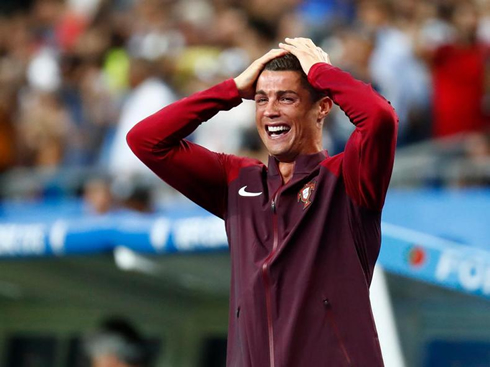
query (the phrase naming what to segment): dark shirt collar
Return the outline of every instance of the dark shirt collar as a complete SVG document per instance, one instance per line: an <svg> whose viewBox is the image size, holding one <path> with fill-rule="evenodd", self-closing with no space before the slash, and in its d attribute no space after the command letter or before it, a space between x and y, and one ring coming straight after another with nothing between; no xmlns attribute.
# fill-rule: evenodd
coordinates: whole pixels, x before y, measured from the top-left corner
<svg viewBox="0 0 490 367"><path fill-rule="evenodd" d="M317 153L306 155L306 154L298 156L295 161L293 176L297 174L307 174L311 172L328 156L328 151L324 150ZM269 156L268 167L268 172L270 176L276 176L281 174L278 167L278 163L277 159L272 156Z"/></svg>

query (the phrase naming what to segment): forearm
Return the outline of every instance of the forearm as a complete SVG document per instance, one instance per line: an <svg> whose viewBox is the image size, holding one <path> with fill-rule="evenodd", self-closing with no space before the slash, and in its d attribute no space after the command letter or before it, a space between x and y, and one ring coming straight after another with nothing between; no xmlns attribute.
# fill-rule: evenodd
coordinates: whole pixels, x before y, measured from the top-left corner
<svg viewBox="0 0 490 367"><path fill-rule="evenodd" d="M164 108L152 115L146 118L133 127L127 136L127 142L135 154L144 162L153 154L157 151L161 153L165 150L170 149L178 144L183 139L192 133L201 123L209 119L215 115L221 110L228 110L236 106L241 103L235 83L230 79L211 88L194 94L178 101Z"/></svg>
<svg viewBox="0 0 490 367"><path fill-rule="evenodd" d="M241 102L234 81L230 79L209 89L178 101L166 107L138 123L127 135L127 142L137 157L163 180L199 205L216 215L222 217L225 210L227 183L227 157L222 154L212 152L200 146L187 141L184 138L194 131L200 124L213 116L221 110L228 110L237 105Z"/></svg>
<svg viewBox="0 0 490 367"><path fill-rule="evenodd" d="M308 75L308 78L313 87L324 92L327 95L344 111L354 125L359 128L370 127L376 124L385 124L392 125L396 124L397 118L392 106L368 84L355 79L349 73L345 72L338 68L324 63L317 63L311 69Z"/></svg>

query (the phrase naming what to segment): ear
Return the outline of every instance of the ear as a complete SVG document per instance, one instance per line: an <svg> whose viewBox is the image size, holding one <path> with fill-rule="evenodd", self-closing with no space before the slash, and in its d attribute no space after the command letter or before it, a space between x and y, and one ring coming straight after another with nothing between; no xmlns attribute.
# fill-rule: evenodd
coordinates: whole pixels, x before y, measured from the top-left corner
<svg viewBox="0 0 490 367"><path fill-rule="evenodd" d="M323 121L323 119L327 116L331 109L334 102L327 96L320 99L319 104L318 115L317 120L318 122Z"/></svg>

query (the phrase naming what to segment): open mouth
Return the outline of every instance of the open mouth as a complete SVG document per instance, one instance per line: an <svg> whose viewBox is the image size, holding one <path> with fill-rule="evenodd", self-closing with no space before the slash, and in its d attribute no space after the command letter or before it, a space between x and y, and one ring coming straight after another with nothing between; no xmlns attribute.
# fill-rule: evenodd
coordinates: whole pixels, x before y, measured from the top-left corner
<svg viewBox="0 0 490 367"><path fill-rule="evenodd" d="M281 125L266 125L266 130L269 136L272 137L279 137L279 136L287 134L291 129L291 127L287 125L283 124L279 124Z"/></svg>

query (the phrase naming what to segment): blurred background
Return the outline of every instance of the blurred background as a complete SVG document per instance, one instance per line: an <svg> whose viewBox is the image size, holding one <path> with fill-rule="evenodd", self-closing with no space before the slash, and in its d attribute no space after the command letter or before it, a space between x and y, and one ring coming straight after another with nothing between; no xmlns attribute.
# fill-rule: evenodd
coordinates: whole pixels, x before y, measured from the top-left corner
<svg viewBox="0 0 490 367"><path fill-rule="evenodd" d="M223 223L191 204L158 179L132 155L125 142L125 133L141 119L178 99L234 76L286 37L307 36L329 53L332 63L373 86L393 104L400 119L397 159L384 214L383 248L379 263L386 271L381 287L385 290L387 311L375 317L385 318L394 334L386 337L380 329L380 341L388 339L399 358L387 367L410 366L490 367L490 219L490 0L1 0L0 9L0 365L6 367L124 366L187 367L225 366L229 276L229 260ZM189 138L213 150L267 159L255 130L253 102L246 102L203 125ZM338 107L326 118L324 145L332 155L342 151L353 127Z"/></svg>

